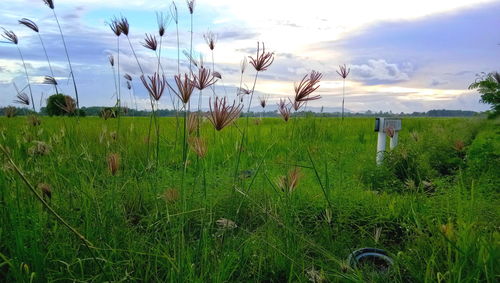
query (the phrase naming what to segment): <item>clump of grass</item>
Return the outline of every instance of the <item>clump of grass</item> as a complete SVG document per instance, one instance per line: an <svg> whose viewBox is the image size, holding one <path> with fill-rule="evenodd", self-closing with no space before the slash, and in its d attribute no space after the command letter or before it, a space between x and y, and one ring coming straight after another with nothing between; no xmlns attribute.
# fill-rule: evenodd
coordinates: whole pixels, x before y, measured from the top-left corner
<svg viewBox="0 0 500 283"><path fill-rule="evenodd" d="M17 109L15 107L9 106L5 108L4 109L4 114L7 118L11 118L16 116L17 112Z"/></svg>
<svg viewBox="0 0 500 283"><path fill-rule="evenodd" d="M302 176L300 169L301 168L295 167L288 172L287 175L281 176L277 179L276 183L277 187L281 189L283 192L288 193L288 194L293 192L297 187L300 180Z"/></svg>

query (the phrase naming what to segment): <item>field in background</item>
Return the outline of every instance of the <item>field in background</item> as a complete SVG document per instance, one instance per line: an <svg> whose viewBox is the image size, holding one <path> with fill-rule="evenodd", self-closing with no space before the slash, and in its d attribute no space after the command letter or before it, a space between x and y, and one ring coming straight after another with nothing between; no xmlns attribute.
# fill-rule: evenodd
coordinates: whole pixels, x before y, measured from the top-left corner
<svg viewBox="0 0 500 283"><path fill-rule="evenodd" d="M500 183L500 138L498 122L479 119L447 119L415 118L404 119L398 149L388 154L384 166L375 167L376 136L373 119L295 118L286 123L276 118L250 119L249 138L240 154L238 150L246 118L240 118L236 125L217 132L207 120L203 122L200 135L206 143L207 155L202 159L191 148L185 166L182 161L181 129L176 129L176 118L160 118L160 153L158 163L154 155L156 145L152 137L150 150L147 141L149 122L147 118L121 118L119 136L117 132L117 119L104 120L97 118L43 118L40 126L29 125L25 117L0 118L0 144L6 146L14 162L52 208L94 245L89 249L43 207L3 155L0 174L0 277L8 281L115 281L141 280L147 282L256 282L361 281L400 282L462 282L478 281L493 282L498 279L499 229L498 187ZM387 250L396 263L391 270L383 273L362 269L353 271L345 260L354 249L373 246ZM116 168L110 168L110 155L117 159ZM297 185L289 183L296 177Z"/></svg>

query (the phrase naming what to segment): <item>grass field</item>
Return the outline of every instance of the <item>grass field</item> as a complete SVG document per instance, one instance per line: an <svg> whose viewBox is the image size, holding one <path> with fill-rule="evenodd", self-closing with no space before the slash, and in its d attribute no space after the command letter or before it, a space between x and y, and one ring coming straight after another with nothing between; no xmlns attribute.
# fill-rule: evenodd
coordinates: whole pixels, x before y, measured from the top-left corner
<svg viewBox="0 0 500 283"><path fill-rule="evenodd" d="M0 281L35 282L53 281L240 282L499 282L499 235L500 136L498 120L418 118L404 120L398 148L387 154L384 166L375 166L376 137L373 119L293 118L287 123L278 118L250 119L250 126L240 153L239 146L247 118L240 118L236 124L217 132L207 120L203 122L200 132L206 146L206 156L190 147L187 162L183 164L182 126L177 129L175 118L159 118L160 133L158 150L153 129L148 145L149 119L122 117L118 134L118 119L42 117L39 127L28 124L25 117L0 118L0 144L7 150L0 157ZM376 271L375 267L351 268L346 259L351 252L364 246L385 249L395 262L388 271ZM33 192L46 202L46 207ZM59 220L47 206L60 216Z"/></svg>

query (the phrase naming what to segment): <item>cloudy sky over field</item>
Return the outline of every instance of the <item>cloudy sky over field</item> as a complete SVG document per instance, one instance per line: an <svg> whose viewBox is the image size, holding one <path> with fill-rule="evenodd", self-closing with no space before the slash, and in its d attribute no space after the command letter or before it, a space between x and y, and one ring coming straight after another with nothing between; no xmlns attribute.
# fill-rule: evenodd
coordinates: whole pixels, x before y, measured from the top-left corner
<svg viewBox="0 0 500 283"><path fill-rule="evenodd" d="M258 41L265 41L267 50L275 52L275 60L272 66L261 75L256 88L257 94L269 94L273 100L293 95L293 84L313 69L325 74L319 92L323 98L309 105L335 110L341 106L342 83L335 71L339 64L348 64L352 70L347 82L346 108L352 111L380 110L398 112L426 111L432 109L487 110L488 106L478 102L480 95L466 88L476 78L476 74L500 69L500 0L422 0L338 1L320 0L298 1L276 0L197 0L194 14L194 50L203 55L207 63L211 61L211 55L202 35L210 30L219 35L214 54L216 68L224 78L217 88L218 94L233 97L240 80L239 65L242 57L254 55ZM169 14L170 3L165 0L106 0L55 0L55 9L66 37L82 105L113 105L114 84L112 71L107 56L116 53L116 38L106 23L114 16L126 16L131 24L130 38L147 73L153 72L157 66L154 52L141 46L145 33L157 33L155 10ZM16 33L32 79L35 101L50 94L51 87L39 84L45 75L50 74L37 34L16 22L25 16L38 24L61 87L66 94L75 95L67 79L69 72L61 40L51 10L40 0L5 0L0 2L0 25ZM21 89L27 84L15 45L0 43L0 106L12 105L16 94L13 82ZM134 76L135 94L141 107L148 107L146 91L137 78L140 74L126 39L121 37L121 70ZM169 77L173 76L177 68L176 25L170 21L163 46L162 63ZM185 1L177 1L181 50L189 48L190 17ZM243 80L250 87L253 81L254 70L249 66ZM181 54L181 71L188 72L185 57ZM161 107L169 107L170 101L166 95L162 100ZM127 90L123 85L122 90L130 101Z"/></svg>

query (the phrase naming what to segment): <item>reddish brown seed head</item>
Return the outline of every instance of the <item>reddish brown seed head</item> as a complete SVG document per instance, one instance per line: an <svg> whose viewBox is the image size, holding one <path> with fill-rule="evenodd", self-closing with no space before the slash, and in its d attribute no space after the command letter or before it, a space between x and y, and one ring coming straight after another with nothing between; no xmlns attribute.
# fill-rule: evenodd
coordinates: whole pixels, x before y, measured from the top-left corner
<svg viewBox="0 0 500 283"><path fill-rule="evenodd" d="M313 70L309 75L305 75L299 83L294 85L295 94L294 103L297 107L296 112L303 102L320 99L321 98L319 95L311 96L310 95L319 88L318 84L322 77L321 73Z"/></svg>
<svg viewBox="0 0 500 283"><path fill-rule="evenodd" d="M227 102L227 97L222 98L216 97L215 98L212 108L212 102L210 97L209 101L209 105L210 109L208 118L213 125L216 130L219 131L233 122L238 118L243 107L243 105L239 104L237 105L235 101L231 106Z"/></svg>
<svg viewBox="0 0 500 283"><path fill-rule="evenodd" d="M280 99L280 101L278 104L278 109L280 113L280 114L286 123L290 119L291 113L291 107L284 99Z"/></svg>
<svg viewBox="0 0 500 283"><path fill-rule="evenodd" d="M149 95L157 101L159 101L164 91L167 84L167 82L165 76L163 75L160 76L159 74L155 72L152 76L148 76L147 79L142 74L141 79L141 80L144 86L145 86L149 93Z"/></svg>
<svg viewBox="0 0 500 283"><path fill-rule="evenodd" d="M44 198L51 199L52 195L52 191L51 186L45 183L39 183L37 187L42 193L42 195Z"/></svg>
<svg viewBox="0 0 500 283"><path fill-rule="evenodd" d="M257 72L267 70L268 67L273 63L274 59L274 53L268 52L265 51L265 46L263 42L262 47L262 52L260 52L260 44L258 41L258 45L256 58L249 56L250 60L250 64L254 67Z"/></svg>
<svg viewBox="0 0 500 283"><path fill-rule="evenodd" d="M174 76L178 91L173 90L175 89L170 88L183 103L186 104L188 103L194 89L194 85L192 81L189 78L187 74L184 74L184 78L179 74Z"/></svg>
<svg viewBox="0 0 500 283"><path fill-rule="evenodd" d="M119 27L122 33L126 35L124 36L128 36L129 32L129 25L128 20L124 17L122 17L118 22Z"/></svg>
<svg viewBox="0 0 500 283"><path fill-rule="evenodd" d="M122 32L120 24L120 21L116 18L115 18L111 21L112 22L108 24L111 29L116 36L120 36Z"/></svg>
<svg viewBox="0 0 500 283"><path fill-rule="evenodd" d="M115 176L119 169L120 163L120 158L119 154L115 153L110 153L107 158L108 168L110 172L113 176Z"/></svg>
<svg viewBox="0 0 500 283"><path fill-rule="evenodd" d="M198 74L193 74L193 79L192 81L194 85L194 87L198 89L198 90L202 90L214 84L217 80L212 74L210 69L208 69L204 67L200 67L199 69L198 67Z"/></svg>
<svg viewBox="0 0 500 283"><path fill-rule="evenodd" d="M195 153L198 157L203 158L206 156L207 151L207 147L205 142L202 138L198 137L192 137L191 139L190 137L189 143L191 148Z"/></svg>
<svg viewBox="0 0 500 283"><path fill-rule="evenodd" d="M339 66L339 70L336 72L344 79L346 79L350 72L350 68L347 68L345 64L343 66L341 65Z"/></svg>
<svg viewBox="0 0 500 283"><path fill-rule="evenodd" d="M158 46L158 42L156 36L154 36L150 34L146 34L145 41L142 43L141 44L145 47L151 50L156 51Z"/></svg>

